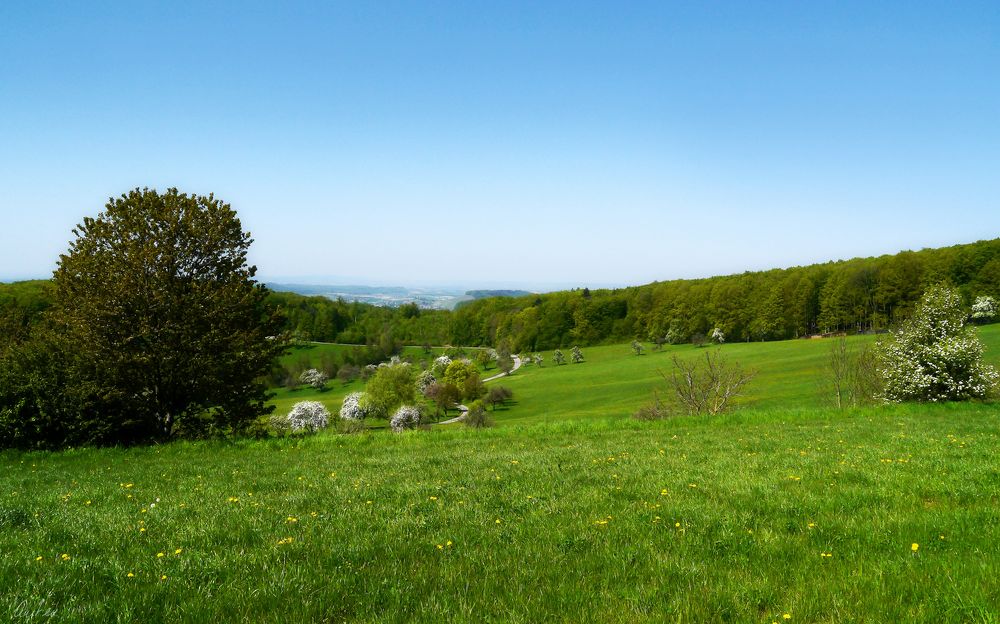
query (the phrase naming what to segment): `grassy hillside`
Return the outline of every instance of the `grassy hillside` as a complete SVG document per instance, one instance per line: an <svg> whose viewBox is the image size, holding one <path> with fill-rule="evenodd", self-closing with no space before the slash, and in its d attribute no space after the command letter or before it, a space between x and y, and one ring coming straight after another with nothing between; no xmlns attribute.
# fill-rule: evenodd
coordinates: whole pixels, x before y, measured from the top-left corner
<svg viewBox="0 0 1000 624"><path fill-rule="evenodd" d="M1000 597L999 410L990 405L931 405L853 412L775 410L737 414L710 421L684 418L653 423L604 418L477 431L444 428L404 435L318 436L311 439L231 443L179 443L158 447L0 455L0 622L138 621L237 622L364 621L773 622L995 622Z"/></svg>
<svg viewBox="0 0 1000 624"><path fill-rule="evenodd" d="M698 348L688 345L668 346L656 353L648 347L642 356L635 356L627 344L584 348L585 363L554 366L552 352L543 352L545 360L541 368L533 365L525 366L511 376L492 383L499 383L514 390L516 403L509 409L497 411L495 415L498 425L537 421L603 417L627 418L652 397L653 390L664 386L658 372L670 373L672 355L688 358L704 357L705 350L713 347ZM828 398L820 389L832 339L725 344L721 351L729 360L758 371L738 407L757 410L824 407ZM297 400L320 400L336 413L347 393L364 389L363 381L355 381L347 385L333 380L325 391L279 389L273 402L279 413L287 413ZM1000 323L979 327L980 338L986 346L986 360L1000 367ZM290 353L286 358L291 363L295 358L312 357L316 363L324 349L347 349L341 345L316 345ZM417 347L407 347L404 353L418 360L428 357ZM854 345L872 341L872 337L858 336L847 339ZM484 376L496 373L494 368L483 372Z"/></svg>
<svg viewBox="0 0 1000 624"><path fill-rule="evenodd" d="M659 372L670 373L673 354L685 358L704 357L704 350L714 347L697 348L690 345L666 346L659 352L652 351L649 344L643 355L636 357L627 344L582 349L587 361L580 364L553 365L552 352L544 352L544 367L528 366L501 382L515 392L516 408L498 414L498 423L545 419L568 419L609 416L625 418L651 399L653 390L664 386ZM725 344L721 348L726 359L758 372L738 406L760 410L823 407L825 399L820 389L832 339ZM980 337L987 347L986 360L1000 367L1000 323L980 327ZM854 345L873 340L873 337L858 336L847 339Z"/></svg>

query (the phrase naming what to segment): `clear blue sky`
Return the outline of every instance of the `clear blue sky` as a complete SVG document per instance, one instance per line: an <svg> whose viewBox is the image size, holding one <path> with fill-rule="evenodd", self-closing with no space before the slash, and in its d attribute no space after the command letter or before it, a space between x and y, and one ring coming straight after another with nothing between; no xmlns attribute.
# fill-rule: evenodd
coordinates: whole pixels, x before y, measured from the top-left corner
<svg viewBox="0 0 1000 624"><path fill-rule="evenodd" d="M337 4L0 2L0 280L49 275L81 217L98 213L108 198L138 186L212 192L233 204L256 240L252 256L263 278L325 278L378 284L555 285L623 284L769 268L1000 237L1000 2L873 2L714 3L455 2Z"/></svg>

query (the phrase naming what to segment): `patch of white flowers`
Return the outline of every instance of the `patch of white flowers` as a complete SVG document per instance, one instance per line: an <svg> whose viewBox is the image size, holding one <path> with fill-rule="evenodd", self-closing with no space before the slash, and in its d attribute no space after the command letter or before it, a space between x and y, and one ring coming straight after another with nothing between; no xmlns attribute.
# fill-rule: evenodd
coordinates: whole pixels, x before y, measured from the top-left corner
<svg viewBox="0 0 1000 624"><path fill-rule="evenodd" d="M308 369L301 374L299 378L300 383L308 385L316 389L322 389L325 385L329 377L324 373L316 369Z"/></svg>
<svg viewBox="0 0 1000 624"><path fill-rule="evenodd" d="M971 314L971 318L976 320L985 321L991 320L997 316L997 305L995 300L989 296L979 296L972 305Z"/></svg>
<svg viewBox="0 0 1000 624"><path fill-rule="evenodd" d="M414 429L419 425L421 416L420 411L417 407L405 405L399 408L392 417L390 421L390 427L395 432L400 432L409 429Z"/></svg>
<svg viewBox="0 0 1000 624"><path fill-rule="evenodd" d="M984 398L993 392L1000 376L996 370L982 361L983 346L972 328L965 325L966 316L960 294L945 286L935 286L925 293L914 314L887 342L880 345L878 351L878 367L884 382L882 397L886 402L916 401L942 401Z"/></svg>
<svg viewBox="0 0 1000 624"><path fill-rule="evenodd" d="M320 402L316 401L303 401L295 404L287 417L290 429L294 432L301 432L314 433L320 429L326 428L329 423L330 414L326 407Z"/></svg>
<svg viewBox="0 0 1000 624"><path fill-rule="evenodd" d="M364 404L364 392L354 392L347 395L344 399L341 409L339 413L341 418L346 420L359 421L364 420L368 414Z"/></svg>
<svg viewBox="0 0 1000 624"><path fill-rule="evenodd" d="M725 337L724 333L720 328L716 327L713 330L710 335L710 339L717 344L721 344L725 342Z"/></svg>
<svg viewBox="0 0 1000 624"><path fill-rule="evenodd" d="M448 367L452 363L452 359L446 355L442 355L435 359L431 369L436 375L441 375Z"/></svg>
<svg viewBox="0 0 1000 624"><path fill-rule="evenodd" d="M424 394L429 387L437 381L436 376L429 370L425 370L417 377L416 384L416 389L420 394Z"/></svg>

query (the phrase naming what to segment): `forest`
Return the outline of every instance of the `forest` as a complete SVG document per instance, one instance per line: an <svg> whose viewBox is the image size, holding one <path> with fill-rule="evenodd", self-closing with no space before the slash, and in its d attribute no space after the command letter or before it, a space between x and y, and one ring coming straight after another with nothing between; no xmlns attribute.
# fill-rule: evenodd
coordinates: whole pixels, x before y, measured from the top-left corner
<svg viewBox="0 0 1000 624"><path fill-rule="evenodd" d="M515 352L614 343L635 339L674 344L701 340L718 327L729 342L779 340L828 333L857 333L881 331L906 318L927 286L945 282L958 288L968 302L983 294L1000 299L1000 238L967 244L789 268L699 279L671 280L628 288L591 290L587 288L514 297L491 297L467 302L454 311L422 309L412 304L389 308L284 292L271 292L267 302L283 311L286 329L298 340L372 345L389 354L403 344L422 345L507 346ZM46 280L0 285L0 322L8 338L45 308L51 291Z"/></svg>

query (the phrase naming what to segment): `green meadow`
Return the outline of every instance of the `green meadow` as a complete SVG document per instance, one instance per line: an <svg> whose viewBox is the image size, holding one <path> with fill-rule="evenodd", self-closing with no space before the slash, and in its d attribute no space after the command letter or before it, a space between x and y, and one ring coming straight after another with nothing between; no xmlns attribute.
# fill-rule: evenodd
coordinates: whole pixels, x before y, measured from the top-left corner
<svg viewBox="0 0 1000 624"><path fill-rule="evenodd" d="M850 410L824 409L818 387L829 346L828 340L723 345L726 357L758 372L739 410L713 419L686 417L643 423L628 416L649 397L672 356L701 357L704 350L682 345L636 357L626 344L584 349L585 363L554 366L549 351L542 367L526 366L501 382L515 391L514 404L495 413L498 427L479 431L452 424L402 434L372 433L215 442L178 442L162 446L0 454L0 622L539 622L1000 622L1000 408L996 403L920 404ZM336 410L344 393L363 385L333 382L327 391L282 390L274 401L281 411L297 400L319 398ZM990 362L1000 361L1000 324L981 328ZM317 355L323 346L285 356Z"/></svg>
<svg viewBox="0 0 1000 624"><path fill-rule="evenodd" d="M444 427L398 435L376 434L226 443L178 443L157 447L0 455L0 622L290 622L297 621L399 622L643 622L996 622L1000 593L1000 473L998 408L991 404L907 406L846 412L786 409L738 412L712 420L684 418L655 422L592 418L477 430Z"/></svg>

